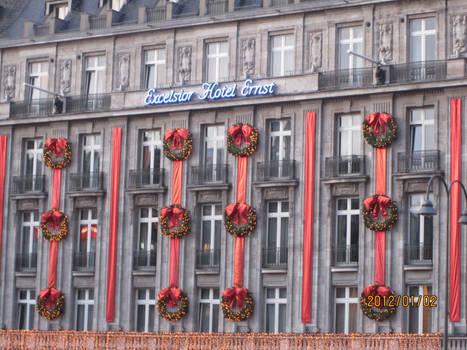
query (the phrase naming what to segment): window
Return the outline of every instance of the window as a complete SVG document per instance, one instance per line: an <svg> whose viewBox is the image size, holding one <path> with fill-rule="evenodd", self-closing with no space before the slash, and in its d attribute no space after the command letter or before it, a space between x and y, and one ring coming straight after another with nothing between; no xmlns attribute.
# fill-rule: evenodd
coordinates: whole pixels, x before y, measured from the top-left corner
<svg viewBox="0 0 467 350"><path fill-rule="evenodd" d="M409 322L408 332L411 333L426 334L432 332L431 321L431 309L429 305L429 297L424 297L432 295L431 290L431 286L425 285L418 286L409 286L408 288L409 296L413 296L414 307L409 306L408 313ZM419 304L419 298L423 298L420 301L419 308L415 304ZM410 299L410 304L412 301L412 299Z"/></svg>
<svg viewBox="0 0 467 350"><path fill-rule="evenodd" d="M224 81L228 79L228 74L229 70L228 63L228 42L220 42L208 43L206 46L206 82L213 82Z"/></svg>
<svg viewBox="0 0 467 350"><path fill-rule="evenodd" d="M199 311L199 332L208 332L210 333L218 331L219 311L219 289L215 288L200 288Z"/></svg>
<svg viewBox="0 0 467 350"><path fill-rule="evenodd" d="M338 29L338 69L342 70L358 68L362 67L363 65L362 59L354 55L348 53L349 50L359 54L363 54L363 43L362 28L358 26L359 27L344 27Z"/></svg>
<svg viewBox="0 0 467 350"><path fill-rule="evenodd" d="M223 181L223 172L222 163L224 163L225 131L225 125L213 125L205 127L204 138L204 181L208 182Z"/></svg>
<svg viewBox="0 0 467 350"><path fill-rule="evenodd" d="M120 11L123 6L125 5L126 1L127 0L110 0L110 6L112 10L116 11Z"/></svg>
<svg viewBox="0 0 467 350"><path fill-rule="evenodd" d="M22 212L22 221L21 226L22 230L20 240L20 249L19 253L17 257L17 268L21 270L35 270L37 266L37 245L39 221L39 215L37 211Z"/></svg>
<svg viewBox="0 0 467 350"><path fill-rule="evenodd" d="M79 211L79 234L78 251L75 257L75 262L74 266L78 268L90 269L93 270L95 266L96 241L98 233L97 209L83 209Z"/></svg>
<svg viewBox="0 0 467 350"><path fill-rule="evenodd" d="M286 320L286 312L287 298L286 296L287 292L286 288L266 288L266 299L265 301L266 305L265 328L265 332L270 333L278 333L285 332L286 326L285 322Z"/></svg>
<svg viewBox="0 0 467 350"><path fill-rule="evenodd" d="M52 14L52 16L59 19L64 20L67 15L69 12L68 2L57 2L59 3L54 3L49 5L49 14Z"/></svg>
<svg viewBox="0 0 467 350"><path fill-rule="evenodd" d="M100 169L101 149L101 136L97 134L95 135L84 135L82 139L82 173L83 179L82 188L94 188L98 187L100 177L99 176Z"/></svg>
<svg viewBox="0 0 467 350"><path fill-rule="evenodd" d="M338 118L338 170L338 175L344 175L353 174L361 172L361 163L356 156L361 154L361 117L357 114L351 114L349 115L343 115Z"/></svg>
<svg viewBox="0 0 467 350"><path fill-rule="evenodd" d="M289 215L289 202L285 201L279 202L268 202L267 229L265 262L264 261L266 267L278 267L287 265L288 251L288 237Z"/></svg>
<svg viewBox="0 0 467 350"><path fill-rule="evenodd" d="M279 76L292 75L294 72L294 35L290 34L285 35L275 35L270 38L270 47L271 51L270 58L270 76Z"/></svg>
<svg viewBox="0 0 467 350"><path fill-rule="evenodd" d="M152 288L147 288L143 289L136 289L136 297L136 331L141 332L152 332L154 329L154 320L155 318L154 313L156 301L155 298L155 290Z"/></svg>
<svg viewBox="0 0 467 350"><path fill-rule="evenodd" d="M218 267L220 260L220 248L221 232L223 224L223 212L221 204L210 204L208 205L203 205L201 209L202 210L201 225L201 248L198 265L201 267L203 266L210 267Z"/></svg>
<svg viewBox="0 0 467 350"><path fill-rule="evenodd" d="M156 184L162 184L161 161L162 147L161 130L150 130L142 132L141 145L142 154L141 155L141 162L142 176L141 180L143 185Z"/></svg>
<svg viewBox="0 0 467 350"><path fill-rule="evenodd" d="M410 21L410 56L409 58L410 62L413 62L435 60L435 37L436 33L435 26L435 18L426 18L424 19L415 19Z"/></svg>
<svg viewBox="0 0 467 350"><path fill-rule="evenodd" d="M30 139L25 141L25 145L24 164L23 172L26 179L24 184L25 188L24 187L25 191L38 191L42 189L42 180L40 176L42 175L42 168L43 160L42 162L43 150L43 141L40 139Z"/></svg>
<svg viewBox="0 0 467 350"><path fill-rule="evenodd" d="M144 65L145 69L144 74L144 87L147 89L159 87L165 83L166 55L166 50L161 48L162 49L149 49L144 51Z"/></svg>
<svg viewBox="0 0 467 350"><path fill-rule="evenodd" d="M156 265L156 255L157 233L159 218L157 208L144 207L139 209L138 226L138 243L137 250L135 253L135 262L134 267L137 268L151 267Z"/></svg>
<svg viewBox="0 0 467 350"><path fill-rule="evenodd" d="M89 56L85 58L85 78L86 76L85 85L85 96L104 93L106 84L105 69L106 66L104 54L99 56Z"/></svg>
<svg viewBox="0 0 467 350"><path fill-rule="evenodd" d="M360 204L358 198L342 198L337 200L336 223L335 259L335 264L350 264L359 262L358 261L359 222Z"/></svg>
<svg viewBox="0 0 467 350"><path fill-rule="evenodd" d="M356 324L358 312L359 304L359 300L358 295L357 288L353 287L336 287L335 290L336 294L335 301L335 333L356 333Z"/></svg>
<svg viewBox="0 0 467 350"><path fill-rule="evenodd" d="M29 330L33 329L33 324L34 320L36 299L34 290L18 290L18 310L17 314L18 320L17 328L23 330Z"/></svg>
<svg viewBox="0 0 467 350"><path fill-rule="evenodd" d="M434 108L424 108L422 109L414 109L410 111L410 123L411 147L410 152L417 152L431 150L435 150L435 140L434 117Z"/></svg>
<svg viewBox="0 0 467 350"><path fill-rule="evenodd" d="M42 62L30 62L28 66L28 83L33 86L38 88L47 89L48 87L48 64L47 60ZM29 88L29 94L28 96L29 100L45 99L48 95L44 92L34 88ZM39 107L39 105L36 106Z"/></svg>
<svg viewBox="0 0 467 350"><path fill-rule="evenodd" d="M76 289L76 324L75 328L79 331L88 331L92 330L93 315L94 297L94 289Z"/></svg>
<svg viewBox="0 0 467 350"><path fill-rule="evenodd" d="M291 119L285 119L283 120L274 120L270 122L270 128L269 132L270 142L270 147L269 158L271 161L275 161L290 160L291 152Z"/></svg>
<svg viewBox="0 0 467 350"><path fill-rule="evenodd" d="M429 216L420 216L418 212L424 200L424 194L420 193L418 194L413 194L409 195L409 226L408 249L407 251L408 255L408 262L431 262L432 258L433 230L433 217Z"/></svg>

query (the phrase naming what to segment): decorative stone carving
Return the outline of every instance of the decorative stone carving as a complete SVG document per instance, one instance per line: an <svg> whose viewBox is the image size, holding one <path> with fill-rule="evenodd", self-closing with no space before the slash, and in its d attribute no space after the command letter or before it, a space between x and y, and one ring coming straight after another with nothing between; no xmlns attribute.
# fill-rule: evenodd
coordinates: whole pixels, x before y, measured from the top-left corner
<svg viewBox="0 0 467 350"><path fill-rule="evenodd" d="M388 24L383 24L379 25L379 46L378 53L379 61L384 63L393 60L393 27L391 23L386 23Z"/></svg>
<svg viewBox="0 0 467 350"><path fill-rule="evenodd" d="M187 47L182 47L178 48L178 68L179 80L182 84L187 82L190 81L191 75L191 60L192 48L189 46L185 46Z"/></svg>
<svg viewBox="0 0 467 350"><path fill-rule="evenodd" d="M249 76L254 74L255 72L255 39L247 39L242 42L242 50L243 68L243 72L245 76Z"/></svg>
<svg viewBox="0 0 467 350"><path fill-rule="evenodd" d="M335 196L351 195L358 194L358 187L359 187L358 183L346 183L342 184L333 184L332 187L332 195Z"/></svg>
<svg viewBox="0 0 467 350"><path fill-rule="evenodd" d="M198 199L199 204L200 203L205 203L220 202L222 198L221 196L221 192L219 191L200 191Z"/></svg>
<svg viewBox="0 0 467 350"><path fill-rule="evenodd" d="M135 198L135 202L136 206L157 206L158 200L158 196L156 195L137 195Z"/></svg>
<svg viewBox="0 0 467 350"><path fill-rule="evenodd" d="M316 32L314 33L310 33L309 41L310 55L310 62L309 60L310 68L311 72L317 72L320 67L321 69L322 63L322 33L320 32Z"/></svg>
<svg viewBox="0 0 467 350"><path fill-rule="evenodd" d="M267 188L266 190L265 188L264 199L267 200L284 200L288 199L288 189L286 188Z"/></svg>
<svg viewBox="0 0 467 350"><path fill-rule="evenodd" d="M71 75L72 63L71 59L61 60L59 71L60 69L60 90L62 94L69 94L71 91Z"/></svg>
<svg viewBox="0 0 467 350"><path fill-rule="evenodd" d="M75 204L75 208L96 208L97 206L97 199L94 197L77 197L76 200Z"/></svg>
<svg viewBox="0 0 467 350"><path fill-rule="evenodd" d="M3 84L4 92L4 96L6 100L10 100L10 99L14 98L15 94L16 69L16 68L15 64L14 65L6 66L4 68L4 80Z"/></svg>
<svg viewBox="0 0 467 350"><path fill-rule="evenodd" d="M460 57L467 52L467 15L458 15L453 17L453 53L456 58Z"/></svg>
<svg viewBox="0 0 467 350"><path fill-rule="evenodd" d="M120 90L123 91L127 89L129 85L129 75L130 57L129 53L123 53L125 54L120 54L118 57L118 79L119 85L118 85Z"/></svg>
<svg viewBox="0 0 467 350"><path fill-rule="evenodd" d="M24 200L20 200L18 204L18 210L24 211L27 210L37 210L37 209L39 206L39 201L36 199L22 199Z"/></svg>

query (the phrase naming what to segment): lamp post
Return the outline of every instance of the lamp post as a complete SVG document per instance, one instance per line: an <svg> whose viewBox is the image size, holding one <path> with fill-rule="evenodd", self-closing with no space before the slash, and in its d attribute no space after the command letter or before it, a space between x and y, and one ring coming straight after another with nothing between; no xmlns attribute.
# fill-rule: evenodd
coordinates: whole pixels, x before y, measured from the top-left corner
<svg viewBox="0 0 467 350"><path fill-rule="evenodd" d="M449 257L450 241L449 224L450 220L449 216L450 210L449 196L453 185L457 183L461 186L467 204L467 192L462 182L458 180L452 181L448 186L443 176L439 175L433 175L429 180L425 196L425 200L422 204L418 214L424 216L433 216L438 214L433 207L433 203L429 199L429 194L433 180L436 178L440 179L447 193L448 198L447 211L447 222L446 226L447 228L446 235L447 239L446 248L446 258L445 273L446 277L445 290L445 307L444 322L443 345L443 349L448 349L448 325L449 303ZM463 211L458 221L459 224L466 225L467 223L467 212Z"/></svg>

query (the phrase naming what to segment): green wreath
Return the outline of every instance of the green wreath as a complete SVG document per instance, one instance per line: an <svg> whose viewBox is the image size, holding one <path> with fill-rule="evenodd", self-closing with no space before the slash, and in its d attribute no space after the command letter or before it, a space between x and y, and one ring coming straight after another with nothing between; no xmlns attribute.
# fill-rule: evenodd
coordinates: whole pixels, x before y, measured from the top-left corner
<svg viewBox="0 0 467 350"><path fill-rule="evenodd" d="M397 308L397 304L395 298L395 292L386 286L382 285L369 285L362 291L359 302L361 310L365 316L373 320L378 322L386 320L390 317L396 312ZM382 304L378 307L376 307L375 304Z"/></svg>
<svg viewBox="0 0 467 350"><path fill-rule="evenodd" d="M244 124L240 123L236 124L229 128L227 135L227 148L229 153L236 157L248 157L252 155L256 150L258 145L258 140L259 134L257 129L249 124ZM246 146L242 147L242 143L245 143Z"/></svg>
<svg viewBox="0 0 467 350"><path fill-rule="evenodd" d="M40 227L43 234L44 239L50 241L54 241L58 242L62 240L68 233L69 229L69 221L68 216L59 211L55 209L53 209L43 214L42 215L41 223ZM58 228L58 232L59 233L55 234L49 231L50 225L54 225L54 221L58 222L60 219L60 223Z"/></svg>
<svg viewBox="0 0 467 350"><path fill-rule="evenodd" d="M184 236L190 233L190 218L188 210L179 205L172 205L161 210L160 220L161 226L161 232L170 238L179 238ZM181 224L178 226L177 214L181 220Z"/></svg>
<svg viewBox="0 0 467 350"><path fill-rule="evenodd" d="M397 135L397 125L394 118L390 115L386 113L372 113L366 117L362 125L362 129L363 135L366 141L372 146L376 148L384 148L389 146L396 139Z"/></svg>
<svg viewBox="0 0 467 350"><path fill-rule="evenodd" d="M186 160L191 155L192 151L192 144L193 142L191 133L187 129L181 128L173 129L166 132L164 136L164 140L163 144L164 154L167 158L173 161L182 160Z"/></svg>
<svg viewBox="0 0 467 350"><path fill-rule="evenodd" d="M36 308L39 314L44 318L48 320L53 320L61 316L64 311L65 303L65 298L61 291L54 288L48 288L41 291L39 296L37 297ZM54 300L55 299L53 307L47 307L48 299L55 294Z"/></svg>
<svg viewBox="0 0 467 350"><path fill-rule="evenodd" d="M370 230L375 231L386 231L390 229L394 226L398 219L398 210L396 205L394 201L388 197L383 195L374 195L369 197L364 200L363 205L362 213L364 225ZM380 211L384 220L382 221L378 221Z"/></svg>
<svg viewBox="0 0 467 350"><path fill-rule="evenodd" d="M256 226L257 218L255 210L251 207L243 203L232 203L225 208L224 213L224 225L227 231L232 235L236 237L242 237L249 236ZM242 218L246 216L246 222L243 224L241 224Z"/></svg>
<svg viewBox="0 0 467 350"><path fill-rule="evenodd" d="M248 289L244 288L229 288L224 291L222 297L221 307L223 312L224 318L236 322L247 320L251 315L254 310L254 301L252 296ZM235 300L235 293L237 292L242 293L243 295L241 308ZM231 306L236 304L240 311L234 311Z"/></svg>
<svg viewBox="0 0 467 350"><path fill-rule="evenodd" d="M43 160L48 167L54 169L61 169L69 165L71 161L71 146L69 142L65 139L61 138L51 138L46 141L43 150ZM54 159L54 157L64 157L60 160Z"/></svg>
<svg viewBox="0 0 467 350"><path fill-rule="evenodd" d="M156 307L159 313L162 318L168 321L177 321L184 317L187 313L189 304L187 295L178 288L173 287L169 288L166 288L160 291L157 302ZM168 305L172 303L178 303L178 310L170 313L167 309L168 306L176 306L174 305Z"/></svg>

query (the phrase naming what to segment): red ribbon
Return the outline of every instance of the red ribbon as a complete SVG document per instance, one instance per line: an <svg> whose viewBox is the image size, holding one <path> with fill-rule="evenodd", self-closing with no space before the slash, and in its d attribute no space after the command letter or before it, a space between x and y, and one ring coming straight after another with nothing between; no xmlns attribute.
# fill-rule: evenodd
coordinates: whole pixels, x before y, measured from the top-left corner
<svg viewBox="0 0 467 350"><path fill-rule="evenodd" d="M378 135L380 134L380 127L381 129L381 134L383 134L386 132L386 125L388 124L392 117L391 115L384 113L372 113L365 118L366 122L368 123L370 127L373 127L374 132L377 136Z"/></svg>
<svg viewBox="0 0 467 350"><path fill-rule="evenodd" d="M247 216L249 209L250 211L250 206L246 204L242 203L234 203L227 206L226 205L225 211L227 215L233 217L233 221L235 225L239 225L239 221L241 224L245 224L247 221Z"/></svg>
<svg viewBox="0 0 467 350"><path fill-rule="evenodd" d="M184 210L179 208L173 207L166 207L168 208L163 208L161 211L161 216L164 218L170 216L170 219L168 225L170 227L178 226L178 222L182 220L184 212Z"/></svg>
<svg viewBox="0 0 467 350"><path fill-rule="evenodd" d="M371 196L373 197L369 197L364 200L364 205L366 209L366 210L370 210L372 207L372 218L375 220L379 219L378 218L378 214L380 211L382 215L385 219L389 216L386 209L389 205L391 200L389 197L383 196Z"/></svg>
<svg viewBox="0 0 467 350"><path fill-rule="evenodd" d="M177 303L181 298L181 290L177 288L172 287L170 288L166 288L161 290L159 294L159 298L163 300L167 300L167 305L170 307L174 307L178 304Z"/></svg>
<svg viewBox="0 0 467 350"><path fill-rule="evenodd" d="M52 150L53 156L62 156L64 150L67 143L67 140L63 138L51 138L46 141L46 146L47 148Z"/></svg>
<svg viewBox="0 0 467 350"><path fill-rule="evenodd" d="M227 289L223 292L223 296L225 300L229 303L230 303L230 308L234 308L236 303L239 309L242 309L243 305L243 303L247 295L247 290L244 288L229 288L231 289Z"/></svg>
<svg viewBox="0 0 467 350"><path fill-rule="evenodd" d="M61 291L57 289L53 288L47 288L40 291L40 299L45 299L46 301L46 307L50 309L54 307L61 293Z"/></svg>
<svg viewBox="0 0 467 350"><path fill-rule="evenodd" d="M230 136L235 140L234 142L236 146L238 146L242 143L242 137L244 142L248 146L250 144L249 139L251 133L253 129L250 125L246 124L242 124L244 125L237 125L230 127L228 131Z"/></svg>
<svg viewBox="0 0 467 350"><path fill-rule="evenodd" d="M371 285L364 288L363 292L366 297L373 296L387 297L391 294L391 290L387 287L385 286L381 286ZM385 306L382 300L380 303L381 305L379 306L382 310Z"/></svg>
<svg viewBox="0 0 467 350"><path fill-rule="evenodd" d="M165 140L168 140L172 138L172 148L175 149L182 149L182 140L187 138L189 134L188 130L184 128L175 128L177 129L172 129L165 132L164 137Z"/></svg>
<svg viewBox="0 0 467 350"><path fill-rule="evenodd" d="M63 218L63 214L61 212L57 211L50 211L43 214L42 215L42 223L48 223L50 228L53 229L59 229L60 225L61 222Z"/></svg>

